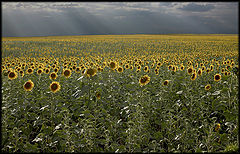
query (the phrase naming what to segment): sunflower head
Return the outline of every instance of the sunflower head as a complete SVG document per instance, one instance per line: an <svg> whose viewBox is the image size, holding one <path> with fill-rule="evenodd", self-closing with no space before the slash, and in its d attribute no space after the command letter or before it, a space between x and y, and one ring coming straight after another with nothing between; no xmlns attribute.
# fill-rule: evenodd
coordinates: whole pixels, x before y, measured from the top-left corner
<svg viewBox="0 0 240 154"><path fill-rule="evenodd" d="M75 71L76 73L80 73L81 71L81 67L76 67Z"/></svg>
<svg viewBox="0 0 240 154"><path fill-rule="evenodd" d="M96 92L96 94L95 94L97 99L100 99L101 97L101 96L100 92Z"/></svg>
<svg viewBox="0 0 240 154"><path fill-rule="evenodd" d="M32 74L33 73L33 69L32 68L28 68L26 73L28 74Z"/></svg>
<svg viewBox="0 0 240 154"><path fill-rule="evenodd" d="M12 71L8 73L8 78L11 80L15 79L19 76L18 75L15 71Z"/></svg>
<svg viewBox="0 0 240 154"><path fill-rule="evenodd" d="M52 92L55 93L60 90L61 86L60 86L59 82L53 82L49 85L51 86L49 87Z"/></svg>
<svg viewBox="0 0 240 154"><path fill-rule="evenodd" d="M115 70L117 67L117 63L113 61L112 60L109 64L109 67L113 70Z"/></svg>
<svg viewBox="0 0 240 154"><path fill-rule="evenodd" d="M19 72L22 77L24 76L24 72L25 71L21 70Z"/></svg>
<svg viewBox="0 0 240 154"><path fill-rule="evenodd" d="M37 72L38 75L40 75L44 72L43 71L42 69L38 69Z"/></svg>
<svg viewBox="0 0 240 154"><path fill-rule="evenodd" d="M197 74L195 73L194 72L191 76L191 80L195 80L197 78Z"/></svg>
<svg viewBox="0 0 240 154"><path fill-rule="evenodd" d="M50 70L51 69L47 68L45 70L45 74L49 74Z"/></svg>
<svg viewBox="0 0 240 154"><path fill-rule="evenodd" d="M118 67L117 71L120 73L123 72L123 67Z"/></svg>
<svg viewBox="0 0 240 154"><path fill-rule="evenodd" d="M189 75L193 73L193 68L191 67L190 66L187 70L187 71Z"/></svg>
<svg viewBox="0 0 240 154"><path fill-rule="evenodd" d="M169 82L169 80L165 80L163 83L163 86L167 86Z"/></svg>
<svg viewBox="0 0 240 154"><path fill-rule="evenodd" d="M139 84L142 86L143 86L149 83L150 81L150 77L147 75L142 76L139 80Z"/></svg>
<svg viewBox="0 0 240 154"><path fill-rule="evenodd" d="M220 74L216 74L215 76L214 74L214 81L218 81L217 82L221 80L221 75Z"/></svg>
<svg viewBox="0 0 240 154"><path fill-rule="evenodd" d="M31 91L33 89L34 85L34 83L30 80L29 80L26 82L25 83L23 86L24 90L27 91Z"/></svg>
<svg viewBox="0 0 240 154"><path fill-rule="evenodd" d="M55 80L57 77L57 73L53 72L51 73L50 73L49 77L51 80Z"/></svg>
<svg viewBox="0 0 240 154"><path fill-rule="evenodd" d="M95 68L89 68L85 71L85 75L88 77L92 77L96 75L97 71Z"/></svg>
<svg viewBox="0 0 240 154"><path fill-rule="evenodd" d="M71 70L70 69L66 69L64 70L63 71L63 76L66 76L64 77L69 78L71 75Z"/></svg>
<svg viewBox="0 0 240 154"><path fill-rule="evenodd" d="M58 68L54 68L54 72L58 73L57 72L60 70Z"/></svg>
<svg viewBox="0 0 240 154"><path fill-rule="evenodd" d="M205 87L205 91L206 89L207 91L211 89L211 85L209 84L208 83Z"/></svg>
<svg viewBox="0 0 240 154"><path fill-rule="evenodd" d="M202 74L202 69L200 67L199 70L198 69L197 73L200 77Z"/></svg>
<svg viewBox="0 0 240 154"><path fill-rule="evenodd" d="M181 72L182 71L184 70L184 66L182 64L180 67Z"/></svg>

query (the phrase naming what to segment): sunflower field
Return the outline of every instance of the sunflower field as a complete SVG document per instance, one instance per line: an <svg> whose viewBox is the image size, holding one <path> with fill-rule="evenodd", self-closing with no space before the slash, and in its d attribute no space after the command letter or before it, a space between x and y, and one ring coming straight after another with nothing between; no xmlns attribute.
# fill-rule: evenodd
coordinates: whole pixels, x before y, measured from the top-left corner
<svg viewBox="0 0 240 154"><path fill-rule="evenodd" d="M239 150L239 123L238 118L239 108L238 90L239 86L238 35L175 35L104 35L70 36L28 37L17 38L11 37L2 38L1 80L2 84L1 129L1 152L114 152L118 153L127 152L131 153L136 152L233 152Z"/></svg>

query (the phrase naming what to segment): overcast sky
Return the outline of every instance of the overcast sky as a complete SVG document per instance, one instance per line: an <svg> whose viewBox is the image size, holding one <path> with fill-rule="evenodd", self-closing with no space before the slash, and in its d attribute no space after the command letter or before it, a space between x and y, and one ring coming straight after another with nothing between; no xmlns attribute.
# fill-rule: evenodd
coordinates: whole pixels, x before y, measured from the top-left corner
<svg viewBox="0 0 240 154"><path fill-rule="evenodd" d="M207 33L238 34L238 2L165 2L83 2L13 2L2 2L2 37L10 36L14 37L33 36L74 35L97 34L156 34L179 33Z"/></svg>

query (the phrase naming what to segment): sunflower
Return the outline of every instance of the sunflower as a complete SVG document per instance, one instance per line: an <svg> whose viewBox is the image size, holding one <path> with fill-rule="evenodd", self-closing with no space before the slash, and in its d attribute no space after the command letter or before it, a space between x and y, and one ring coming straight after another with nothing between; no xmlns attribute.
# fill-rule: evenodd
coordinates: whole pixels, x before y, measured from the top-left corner
<svg viewBox="0 0 240 154"><path fill-rule="evenodd" d="M210 68L207 68L206 71L208 73L211 71Z"/></svg>
<svg viewBox="0 0 240 154"><path fill-rule="evenodd" d="M182 71L184 70L184 66L182 64L180 67L181 72Z"/></svg>
<svg viewBox="0 0 240 154"><path fill-rule="evenodd" d="M49 76L49 77L51 80L55 80L56 79L58 75L54 72L52 72Z"/></svg>
<svg viewBox="0 0 240 154"><path fill-rule="evenodd" d="M24 76L24 72L25 71L21 70L19 72L22 78Z"/></svg>
<svg viewBox="0 0 240 154"><path fill-rule="evenodd" d="M227 65L226 68L229 72L230 71L232 70L232 66L231 65Z"/></svg>
<svg viewBox="0 0 240 154"><path fill-rule="evenodd" d="M63 75L67 78L69 78L71 75L71 70L70 69L66 69L63 71Z"/></svg>
<svg viewBox="0 0 240 154"><path fill-rule="evenodd" d="M214 66L212 65L210 65L210 71L213 71Z"/></svg>
<svg viewBox="0 0 240 154"><path fill-rule="evenodd" d="M60 86L59 82L55 82L55 81L51 83L49 89L50 87L50 90L54 93L55 93L60 90L61 86Z"/></svg>
<svg viewBox="0 0 240 154"><path fill-rule="evenodd" d="M127 69L129 69L129 64L126 64L125 67Z"/></svg>
<svg viewBox="0 0 240 154"><path fill-rule="evenodd" d="M109 67L113 70L115 70L117 67L117 63L112 61L109 63Z"/></svg>
<svg viewBox="0 0 240 154"><path fill-rule="evenodd" d="M31 91L33 89L34 85L34 83L30 80L29 80L26 82L25 83L23 86L24 90L29 91Z"/></svg>
<svg viewBox="0 0 240 154"><path fill-rule="evenodd" d="M45 74L49 74L50 70L49 68L45 68Z"/></svg>
<svg viewBox="0 0 240 154"><path fill-rule="evenodd" d="M57 68L56 67L53 71L56 73L58 73L59 69Z"/></svg>
<svg viewBox="0 0 240 154"><path fill-rule="evenodd" d="M139 80L139 84L142 86L143 86L149 83L150 81L150 77L147 75L142 76Z"/></svg>
<svg viewBox="0 0 240 154"><path fill-rule="evenodd" d="M38 75L40 75L44 72L43 71L42 69L38 69L37 72Z"/></svg>
<svg viewBox="0 0 240 154"><path fill-rule="evenodd" d="M100 92L96 92L96 94L95 94L97 99L100 99L101 97L101 96Z"/></svg>
<svg viewBox="0 0 240 154"><path fill-rule="evenodd" d="M33 73L33 69L32 68L28 68L26 72L28 74L32 74Z"/></svg>
<svg viewBox="0 0 240 154"><path fill-rule="evenodd" d="M169 82L169 80L165 80L163 83L163 86L167 86Z"/></svg>
<svg viewBox="0 0 240 154"><path fill-rule="evenodd" d="M18 75L15 71L12 71L8 73L8 78L11 80L15 79L19 76Z"/></svg>
<svg viewBox="0 0 240 154"><path fill-rule="evenodd" d="M210 90L211 89L211 85L209 84L208 83L205 87L205 90Z"/></svg>
<svg viewBox="0 0 240 154"><path fill-rule="evenodd" d="M120 73L123 72L123 67L118 67L117 71Z"/></svg>
<svg viewBox="0 0 240 154"><path fill-rule="evenodd" d="M169 65L168 68L170 71L172 69L172 65Z"/></svg>
<svg viewBox="0 0 240 154"><path fill-rule="evenodd" d="M97 71L95 68L89 68L85 71L85 75L88 77L92 77L96 75Z"/></svg>
<svg viewBox="0 0 240 154"><path fill-rule="evenodd" d="M197 73L200 77L202 74L202 69L200 67L197 72Z"/></svg>
<svg viewBox="0 0 240 154"><path fill-rule="evenodd" d="M218 81L217 82L221 80L221 75L220 74L216 74L215 76L214 74L214 81Z"/></svg>
<svg viewBox="0 0 240 154"><path fill-rule="evenodd" d="M197 74L194 72L191 77L191 80L195 80L197 78Z"/></svg>
<svg viewBox="0 0 240 154"><path fill-rule="evenodd" d="M189 75L193 73L193 68L191 67L190 66L187 70L187 71Z"/></svg>
<svg viewBox="0 0 240 154"><path fill-rule="evenodd" d="M138 73L141 72L141 69L136 69L137 74Z"/></svg>

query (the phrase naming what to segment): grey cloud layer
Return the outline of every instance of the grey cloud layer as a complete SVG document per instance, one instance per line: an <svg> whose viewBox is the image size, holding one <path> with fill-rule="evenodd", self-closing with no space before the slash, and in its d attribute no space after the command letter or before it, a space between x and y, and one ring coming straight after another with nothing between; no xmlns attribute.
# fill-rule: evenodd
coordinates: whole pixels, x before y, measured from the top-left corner
<svg viewBox="0 0 240 154"><path fill-rule="evenodd" d="M169 2L153 3L142 2L134 3L122 3L124 2L110 3L103 2L97 3L88 3L83 3L2 3L2 36L35 36L58 35L70 35L93 34L129 34L140 33L155 34L178 33L238 33L238 3L167 3Z"/></svg>

